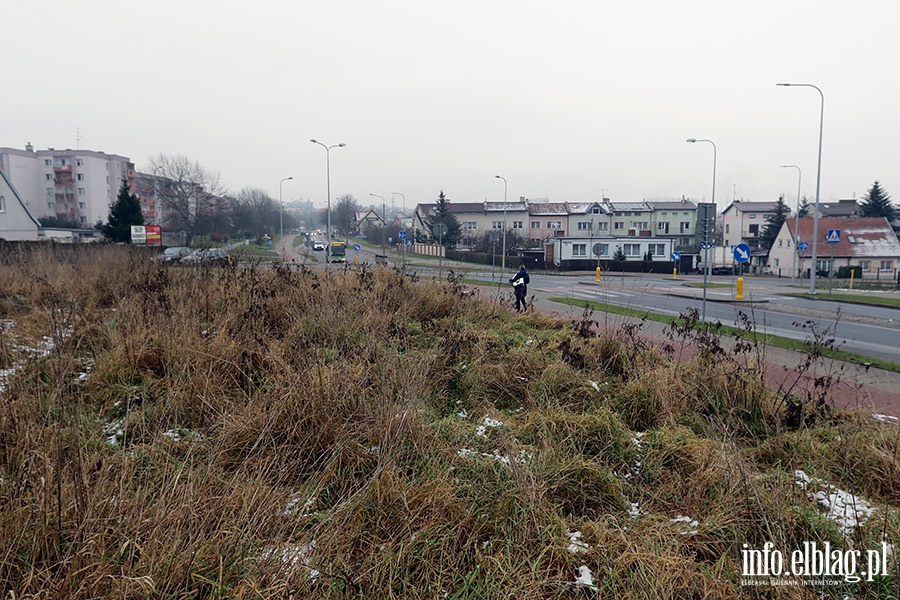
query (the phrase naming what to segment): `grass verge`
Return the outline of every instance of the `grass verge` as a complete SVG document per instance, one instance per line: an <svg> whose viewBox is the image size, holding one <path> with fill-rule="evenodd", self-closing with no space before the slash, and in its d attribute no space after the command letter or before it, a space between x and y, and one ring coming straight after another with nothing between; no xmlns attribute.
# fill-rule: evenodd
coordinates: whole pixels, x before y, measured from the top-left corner
<svg viewBox="0 0 900 600"><path fill-rule="evenodd" d="M900 296L891 297L884 294L876 295L869 295L845 293L828 293L824 292L817 294L792 293L786 295L806 298L814 300L851 303L893 308L900 308Z"/></svg>

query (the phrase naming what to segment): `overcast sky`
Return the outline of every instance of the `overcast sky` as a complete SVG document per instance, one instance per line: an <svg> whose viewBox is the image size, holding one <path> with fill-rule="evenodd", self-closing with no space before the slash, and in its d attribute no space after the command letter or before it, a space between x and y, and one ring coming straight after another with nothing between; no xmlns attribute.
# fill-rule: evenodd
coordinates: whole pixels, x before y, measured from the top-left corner
<svg viewBox="0 0 900 600"><path fill-rule="evenodd" d="M508 197L549 197L551 201L629 200L682 197L711 201L714 148L709 143L686 144L686 138L709 138L718 146L715 199L721 211L732 199L796 201L798 172L778 165L797 164L802 170L802 194L815 199L820 102L816 89L775 87L778 82L814 83L825 95L821 200L862 196L877 179L896 202L900 198L900 1L760 0L740 3L726 0L583 1L405 0L162 0L123 3L118 0L6 0L2 12L3 67L0 71L0 147L75 148L78 129L81 148L129 156L140 171L156 153L185 155L220 173L230 191L260 187L277 199L282 177L285 201L302 198L326 205L325 150L309 139L348 146L331 151L332 199L350 192L364 205L377 201L370 192L412 205L435 200L441 189L455 202L503 199L502 175L508 180Z"/></svg>

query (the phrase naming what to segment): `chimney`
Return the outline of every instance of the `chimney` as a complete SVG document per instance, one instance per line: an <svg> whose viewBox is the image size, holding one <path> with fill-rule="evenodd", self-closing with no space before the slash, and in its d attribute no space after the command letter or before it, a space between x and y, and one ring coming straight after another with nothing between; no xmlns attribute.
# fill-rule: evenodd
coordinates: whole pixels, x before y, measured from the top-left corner
<svg viewBox="0 0 900 600"><path fill-rule="evenodd" d="M33 152L33 146L30 142L27 142L25 146L25 150L28 152Z"/></svg>

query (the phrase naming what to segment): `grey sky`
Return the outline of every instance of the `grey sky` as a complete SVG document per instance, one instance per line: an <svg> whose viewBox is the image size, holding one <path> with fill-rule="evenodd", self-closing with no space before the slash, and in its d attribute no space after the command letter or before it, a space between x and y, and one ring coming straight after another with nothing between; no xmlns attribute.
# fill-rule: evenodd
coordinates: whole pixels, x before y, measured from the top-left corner
<svg viewBox="0 0 900 600"><path fill-rule="evenodd" d="M76 127L81 129L81 148L128 155L141 170L153 153L184 154L219 172L231 191L258 186L277 198L280 178L295 177L284 185L284 201L301 197L325 204L325 151L308 140L348 144L331 152L332 196L351 193L365 205L372 194L404 193L408 204L433 201L442 188L453 202L503 198L503 184L495 175L507 177L510 198L547 196L554 201L598 201L602 189L614 202L680 196L710 200L713 146L684 142L689 137L713 139L718 149L716 199L720 210L733 199L772 200L782 193L794 204L798 171L778 167L791 162L802 167L802 193L814 199L820 100L815 89L775 87L778 82L814 83L826 94L821 199L861 197L877 178L895 201L900 199L900 127L898 61L900 54L900 4L894 0L833 1L761 0L740 3L725 0L639 1L346 0L308 1L159 0L144 2L44 0L8 2L4 8L0 146L74 148Z"/></svg>

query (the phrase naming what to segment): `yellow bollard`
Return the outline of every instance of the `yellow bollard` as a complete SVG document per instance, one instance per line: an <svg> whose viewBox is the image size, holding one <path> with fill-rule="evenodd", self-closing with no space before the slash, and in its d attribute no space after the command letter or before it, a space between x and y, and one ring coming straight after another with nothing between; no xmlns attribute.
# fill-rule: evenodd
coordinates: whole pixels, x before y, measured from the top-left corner
<svg viewBox="0 0 900 600"><path fill-rule="evenodd" d="M677 279L677 268L673 268L673 279Z"/></svg>
<svg viewBox="0 0 900 600"><path fill-rule="evenodd" d="M743 286L744 282L743 277L738 277L737 282L736 300L743 300Z"/></svg>
<svg viewBox="0 0 900 600"><path fill-rule="evenodd" d="M851 273L849 289L851 290L853 289L853 285L855 270L854 268L851 268Z"/></svg>
<svg viewBox="0 0 900 600"><path fill-rule="evenodd" d="M596 276L595 281L599 283L600 281L601 283L601 268L598 266L596 269Z"/></svg>

